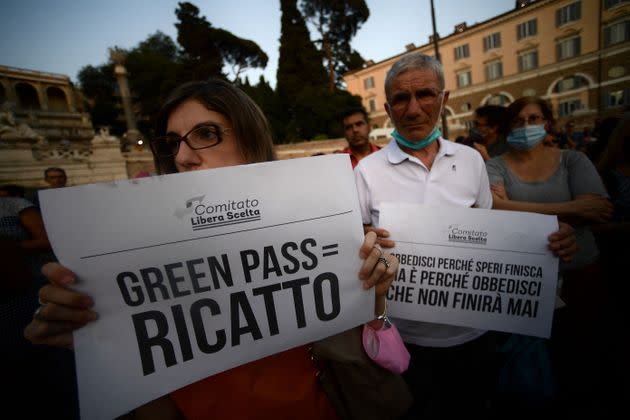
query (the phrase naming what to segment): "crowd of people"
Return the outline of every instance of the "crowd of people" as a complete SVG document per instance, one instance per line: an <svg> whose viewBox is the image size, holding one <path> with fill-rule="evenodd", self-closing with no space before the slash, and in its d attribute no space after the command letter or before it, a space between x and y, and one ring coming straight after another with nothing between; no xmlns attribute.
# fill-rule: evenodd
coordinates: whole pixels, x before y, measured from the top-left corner
<svg viewBox="0 0 630 420"><path fill-rule="evenodd" d="M308 344L203 379L135 409L127 418L292 418L363 418L439 419L463 416L522 417L545 413L606 416L628 397L628 335L621 319L628 317L623 302L628 287L618 273L625 273L630 221L630 116L602 121L588 137L575 136L567 125L564 137L556 134L553 112L544 98L521 97L507 107L488 105L477 108L469 138L454 142L443 138L438 125L449 96L440 62L424 54L406 54L394 64L385 77L386 111L395 128L390 142L382 149L370 143L368 114L361 108L348 109L339 115L345 132L355 176L365 240L359 251L363 263L357 275L367 288L375 287L375 320L368 325L376 331L388 328L385 295L395 276L399 261L387 251L396 241L379 223L380 206L384 201L529 212L558 216L559 230L548 234L548 247L560 259L558 301L550 340L443 324L393 319L412 359L402 378L414 402L407 405L386 407L386 415L377 409L360 417L347 408L358 402L368 408L376 404L351 393L338 398L320 383ZM237 87L220 80L188 83L176 89L165 102L156 121L158 137L150 143L158 173L165 174L272 161L275 155L267 120L255 103ZM14 186L2 189L3 267L9 281L3 284L3 330L9 301L17 296L29 302L15 325L33 345L12 333L19 343L10 345L14 362L24 349L62 349L71 354L74 331L98 319L93 298L73 289L74 273L53 260L39 260L18 270L13 262L50 249L39 213L23 198L5 197L20 193ZM44 174L51 187L64 187L67 177L61 168L51 168ZM69 389L65 396L54 397L71 407L64 418L76 416L76 390ZM508 381L515 364L532 375ZM72 365L64 364L64 373L74 375ZM340 406L339 399L360 399ZM44 364L52 369L54 363L49 357ZM25 366L24 356L14 366ZM53 413L48 406L39 413Z"/></svg>

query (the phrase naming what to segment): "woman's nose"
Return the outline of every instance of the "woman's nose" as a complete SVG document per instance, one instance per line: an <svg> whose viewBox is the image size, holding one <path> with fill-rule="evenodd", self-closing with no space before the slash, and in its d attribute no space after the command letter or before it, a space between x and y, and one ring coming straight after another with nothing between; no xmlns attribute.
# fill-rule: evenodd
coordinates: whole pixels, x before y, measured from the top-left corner
<svg viewBox="0 0 630 420"><path fill-rule="evenodd" d="M176 163L186 167L191 166L199 165L201 162L200 158L198 154L195 150L191 149L186 142L182 141L179 146L175 159Z"/></svg>

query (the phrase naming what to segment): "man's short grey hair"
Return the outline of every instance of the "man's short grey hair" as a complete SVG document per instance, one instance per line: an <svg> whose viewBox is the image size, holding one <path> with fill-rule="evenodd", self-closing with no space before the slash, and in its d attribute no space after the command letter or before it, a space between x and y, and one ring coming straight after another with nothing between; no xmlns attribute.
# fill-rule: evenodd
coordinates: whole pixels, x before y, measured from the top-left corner
<svg viewBox="0 0 630 420"><path fill-rule="evenodd" d="M438 82L440 90L443 90L445 86L444 75L441 65L434 57L419 53L412 53L405 55L396 62L394 64L388 72L385 81L385 92L387 100L389 101L391 85L394 78L405 72L412 70L430 70L434 72L438 78Z"/></svg>

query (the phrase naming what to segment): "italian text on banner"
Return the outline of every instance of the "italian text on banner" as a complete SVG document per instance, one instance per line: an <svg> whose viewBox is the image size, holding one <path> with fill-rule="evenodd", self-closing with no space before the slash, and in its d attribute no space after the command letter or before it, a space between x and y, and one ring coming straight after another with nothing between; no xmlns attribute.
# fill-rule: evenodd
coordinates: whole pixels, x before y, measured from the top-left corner
<svg viewBox="0 0 630 420"><path fill-rule="evenodd" d="M247 165L42 191L41 198L46 228L59 261L77 274L79 289L93 296L99 319L74 333L81 417L95 419L112 418L181 387L245 363L344 331L373 318L374 290L364 290L358 276L361 261L358 256L363 234L354 179L347 154L316 157Z"/></svg>
<svg viewBox="0 0 630 420"><path fill-rule="evenodd" d="M397 246L392 251L400 260L400 268L388 294L390 315L403 319L517 333L549 338L555 301L558 267L558 260L548 248L547 236L558 229L557 217L531 213L452 207L433 207L426 205L398 203L381 203L380 225L389 231Z"/></svg>

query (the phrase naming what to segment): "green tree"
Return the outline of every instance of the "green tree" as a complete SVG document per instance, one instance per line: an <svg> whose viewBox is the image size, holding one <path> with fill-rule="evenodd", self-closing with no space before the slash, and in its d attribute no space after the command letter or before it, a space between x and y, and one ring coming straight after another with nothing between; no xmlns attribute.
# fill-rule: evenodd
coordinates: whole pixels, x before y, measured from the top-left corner
<svg viewBox="0 0 630 420"><path fill-rule="evenodd" d="M237 81L243 71L249 68L265 68L268 62L268 57L264 51L254 42L250 40L240 38L225 30L212 28L212 36L217 40L217 44L222 52L225 63L231 67L231 72L233 75L233 81Z"/></svg>
<svg viewBox="0 0 630 420"><path fill-rule="evenodd" d="M155 118L161 106L170 92L179 84L178 73L180 65L178 61L179 57L176 44L170 37L158 31L140 43L134 48L128 52L125 62L129 77L129 81L133 96L135 105L138 109L137 117L138 127L145 135L152 136Z"/></svg>
<svg viewBox="0 0 630 420"><path fill-rule="evenodd" d="M178 7L175 12L178 21L175 25L177 29L178 33L177 41L181 47L181 63L183 66L183 78L190 80L203 80L212 77L224 77L222 72L223 62L223 57L216 42L211 36L211 25L204 16L199 16L199 9L191 3L187 2L178 3Z"/></svg>
<svg viewBox="0 0 630 420"><path fill-rule="evenodd" d="M317 137L332 138L336 138L343 137L343 130L340 116L341 112L350 107L356 107L361 105L361 98L350 94L346 91L336 90L332 92L326 88L322 89L317 89L310 87L300 92L297 98L295 108L295 123L300 129L301 138L310 140Z"/></svg>
<svg viewBox="0 0 630 420"><path fill-rule="evenodd" d="M349 70L360 67L364 61L358 52L351 48L350 42L360 27L369 18L369 10L364 0L301 0L300 5L305 18L311 23L320 36L315 42L319 45L324 57L328 74L328 85L331 92L342 82L342 75Z"/></svg>
<svg viewBox="0 0 630 420"><path fill-rule="evenodd" d="M246 68L265 68L269 58L255 42L238 37L226 30L213 27L204 16L199 15L199 8L188 2L178 3L176 14L178 21L176 25L178 32L178 42L182 48L182 62L185 66L184 71L185 78L189 80L202 80L211 77L227 77L223 72L224 65L230 66L235 81Z"/></svg>
<svg viewBox="0 0 630 420"><path fill-rule="evenodd" d="M183 82L206 79L213 77L226 78L221 69L226 65L231 66L233 73L238 77L246 68L267 66L268 56L252 41L240 38L225 30L212 27L205 17L199 15L199 9L191 3L184 2L179 4L176 10L179 47L170 37L158 31L151 35L134 47L126 51L125 65L131 90L138 127L145 136L151 136L155 118L160 107L171 90ZM86 66L79 72L79 78L81 90L88 103L88 109L95 125L107 125L111 127L114 134L121 135L126 131L120 98L116 96L117 83L113 70L113 63L109 62L100 66Z"/></svg>
<svg viewBox="0 0 630 420"><path fill-rule="evenodd" d="M327 75L322 63L322 56L310 39L309 33L304 20L298 9L296 0L281 0L281 31L278 68L277 73L276 93L278 94L280 106L284 110L285 132L280 136L282 140L291 141L306 138L297 120L296 109L299 100L308 100L305 94L299 95L302 91L308 88L308 92L316 92L321 88L326 88L327 82Z"/></svg>
<svg viewBox="0 0 630 420"><path fill-rule="evenodd" d="M79 87L87 103L87 108L94 126L110 126L112 134L121 135L125 132L125 125L123 120L118 118L120 111L120 107L117 100L114 95L116 90L116 82L112 64L108 63L97 67L89 65L82 68L78 74Z"/></svg>
<svg viewBox="0 0 630 420"><path fill-rule="evenodd" d="M279 101L279 97L264 77L261 75L257 85L251 85L246 77L244 82L240 83L239 87L255 101L261 109L269 121L275 142L279 142L283 139L284 133L284 127L286 123L285 114Z"/></svg>

